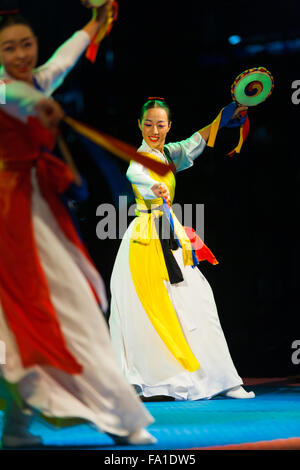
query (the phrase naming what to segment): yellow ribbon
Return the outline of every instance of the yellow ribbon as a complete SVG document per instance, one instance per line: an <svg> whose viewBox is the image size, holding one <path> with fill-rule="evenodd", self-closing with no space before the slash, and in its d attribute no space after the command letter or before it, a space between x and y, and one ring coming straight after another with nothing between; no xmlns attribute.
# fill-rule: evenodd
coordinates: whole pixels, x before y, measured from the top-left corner
<svg viewBox="0 0 300 470"><path fill-rule="evenodd" d="M239 154L241 150L241 148L244 142L244 136L243 134L244 126L243 124L240 128L240 135L238 144L233 150L228 153L229 156L233 156L235 153Z"/></svg>
<svg viewBox="0 0 300 470"><path fill-rule="evenodd" d="M159 208L163 202L162 198L147 200L143 199L136 186L132 185L136 198L138 216L135 221L130 242L129 255L129 265L136 292L144 309L156 331L170 352L183 368L191 372L198 370L201 367L186 340L166 287L164 281L170 282L160 241L155 226L155 218L161 216L162 212ZM182 226L171 209L176 234L180 241L183 251L184 265L193 264L192 257L191 244ZM175 191L175 179L174 174L170 172L162 178L153 171L149 171L151 177L156 181L165 182L170 192L171 200L173 200ZM143 212L151 209L151 213Z"/></svg>
<svg viewBox="0 0 300 470"><path fill-rule="evenodd" d="M221 119L223 110L225 108L222 108L220 112L213 122L212 121L211 128L209 138L207 144L208 147L214 147L215 142L216 138L218 132Z"/></svg>
<svg viewBox="0 0 300 470"><path fill-rule="evenodd" d="M107 16L105 21L101 27L98 33L93 40L96 44L100 43L105 36L106 36L107 32L109 29L114 20L114 10L112 7L108 12ZM94 19L97 15L97 9L94 9L93 12L93 17Z"/></svg>

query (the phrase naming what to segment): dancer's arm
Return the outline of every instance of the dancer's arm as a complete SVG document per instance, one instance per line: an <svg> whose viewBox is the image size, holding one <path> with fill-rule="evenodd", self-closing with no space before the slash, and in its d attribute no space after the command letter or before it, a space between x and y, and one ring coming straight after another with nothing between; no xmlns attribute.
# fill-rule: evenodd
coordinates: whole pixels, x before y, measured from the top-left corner
<svg viewBox="0 0 300 470"><path fill-rule="evenodd" d="M76 64L83 53L90 43L90 36L84 31L82 30L77 32L60 47L46 63L38 68L34 74L38 84L46 95L49 96L61 85L68 74Z"/></svg>
<svg viewBox="0 0 300 470"><path fill-rule="evenodd" d="M130 183L136 186L139 192L144 199L153 199L157 197L155 193L154 193L152 189L155 185L159 185L159 181L154 180L150 175L146 167L136 162L132 162L129 167L127 171L126 176Z"/></svg>
<svg viewBox="0 0 300 470"><path fill-rule="evenodd" d="M51 109L57 117L62 111L58 112L58 105L46 99L48 98L63 81L68 73L76 63L79 58L89 44L92 37L99 31L106 17L106 9L110 5L110 1L106 5L98 10L98 14L94 14L92 19L82 30L77 32L57 50L47 63L37 69L35 75L38 85L42 88L43 92L40 91L22 81L12 80L7 80L4 85L0 85L5 87L5 104L0 104L0 109L23 122L27 121L28 116L37 116L41 117L44 125L48 128L49 120L46 111ZM50 127L52 127L53 118L50 118ZM39 107L36 106L40 103Z"/></svg>
<svg viewBox="0 0 300 470"><path fill-rule="evenodd" d="M188 168L192 166L194 161L203 151L209 138L211 129L211 125L208 125L192 135L190 138L179 142L167 144L165 147L166 152L169 152L170 157L174 163L178 172ZM241 113L249 108L243 106L237 107L231 118L231 119L235 119L239 118Z"/></svg>
<svg viewBox="0 0 300 470"><path fill-rule="evenodd" d="M169 156L172 160L176 167L177 172L188 168L192 166L195 159L205 150L206 143L204 139L198 131L189 138L180 142L170 143L165 146L165 151Z"/></svg>
<svg viewBox="0 0 300 470"><path fill-rule="evenodd" d="M26 123L28 116L34 116L39 117L42 122L46 127L51 128L55 127L63 116L63 112L59 104L54 101L53 99L45 97L44 94L34 88L27 83L17 80L10 80L5 82L5 94L5 103L0 105L0 109L4 112Z"/></svg>

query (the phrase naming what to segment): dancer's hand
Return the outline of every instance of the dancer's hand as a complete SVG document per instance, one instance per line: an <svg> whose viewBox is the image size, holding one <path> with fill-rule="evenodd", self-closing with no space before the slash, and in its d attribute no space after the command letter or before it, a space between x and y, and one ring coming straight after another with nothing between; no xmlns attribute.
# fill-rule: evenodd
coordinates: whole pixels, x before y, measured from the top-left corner
<svg viewBox="0 0 300 470"><path fill-rule="evenodd" d="M64 116L64 112L61 106L57 102L52 99L48 98L43 98L36 104L35 109L37 115L39 119L44 126L50 130L56 130L60 122Z"/></svg>
<svg viewBox="0 0 300 470"><path fill-rule="evenodd" d="M93 15L91 21L82 29L90 35L91 39L98 33L101 28L105 23L107 19L108 13L110 10L112 6L113 0L108 0L105 4L100 7L96 8L91 5L89 1L81 0L82 3L85 7L94 9L93 10Z"/></svg>
<svg viewBox="0 0 300 470"><path fill-rule="evenodd" d="M102 24L106 21L108 13L112 7L113 1L114 0L108 0L105 4L100 7L96 8L94 8L94 17L97 23L98 22L102 27Z"/></svg>
<svg viewBox="0 0 300 470"><path fill-rule="evenodd" d="M168 188L165 183L160 183L153 185L151 189L152 189L153 193L159 198L165 198L167 202L170 202L170 194Z"/></svg>

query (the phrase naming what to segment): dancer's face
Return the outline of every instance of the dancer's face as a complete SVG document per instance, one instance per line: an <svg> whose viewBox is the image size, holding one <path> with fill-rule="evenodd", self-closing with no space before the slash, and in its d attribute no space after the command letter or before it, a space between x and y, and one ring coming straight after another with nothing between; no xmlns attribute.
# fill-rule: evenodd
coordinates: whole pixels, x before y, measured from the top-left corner
<svg viewBox="0 0 300 470"><path fill-rule="evenodd" d="M6 71L12 78L32 83L33 75L33 70L37 64L38 54L38 46L37 39L34 35L33 31L27 25L23 25L10 25L0 32L0 61L3 65Z"/></svg>
<svg viewBox="0 0 300 470"><path fill-rule="evenodd" d="M161 151L162 153L167 134L170 130L171 124L168 119L168 115L165 109L157 107L158 108L152 108L146 111L141 122L139 119L139 127L142 133L143 138L150 147Z"/></svg>

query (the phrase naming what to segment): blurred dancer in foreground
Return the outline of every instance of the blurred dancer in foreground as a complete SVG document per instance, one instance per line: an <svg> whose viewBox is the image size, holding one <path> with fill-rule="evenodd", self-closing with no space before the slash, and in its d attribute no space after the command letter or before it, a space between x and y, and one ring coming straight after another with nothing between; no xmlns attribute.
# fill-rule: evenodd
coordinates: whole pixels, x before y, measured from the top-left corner
<svg viewBox="0 0 300 470"><path fill-rule="evenodd" d="M74 181L74 176L69 167L50 154L55 142L55 131L64 114L61 107L50 97L76 63L104 22L111 1L95 12L91 21L60 47L47 63L36 69L38 50L38 41L29 23L13 8L7 8L7 2L0 2L2 12L0 24L0 77L6 88L6 103L0 106L0 340L6 344L6 364L0 366L1 386L5 387L7 400L2 441L4 447L38 446L42 440L27 431L33 416L37 412L50 417L81 417L93 423L99 431L109 433L117 443L145 444L156 441L145 429L153 420L132 389L122 377L115 361L107 327L99 306L105 309L107 303L103 283L77 233L68 214L59 197Z"/></svg>

